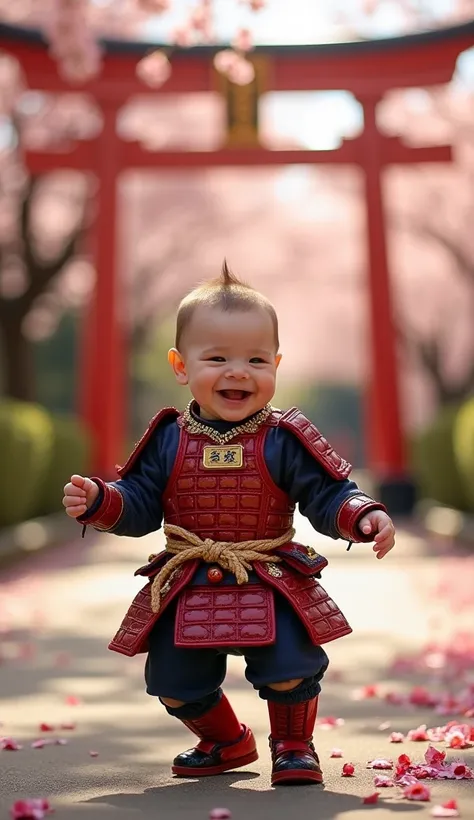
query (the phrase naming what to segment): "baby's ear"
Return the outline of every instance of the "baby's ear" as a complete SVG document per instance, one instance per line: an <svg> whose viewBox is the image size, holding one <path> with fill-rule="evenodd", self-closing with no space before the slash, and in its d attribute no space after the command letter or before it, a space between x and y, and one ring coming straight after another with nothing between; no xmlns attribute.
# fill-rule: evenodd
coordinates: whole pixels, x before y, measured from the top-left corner
<svg viewBox="0 0 474 820"><path fill-rule="evenodd" d="M185 363L183 358L179 351L175 348L171 348L168 353L168 360L174 372L176 379L179 384L184 385L188 384L188 380Z"/></svg>

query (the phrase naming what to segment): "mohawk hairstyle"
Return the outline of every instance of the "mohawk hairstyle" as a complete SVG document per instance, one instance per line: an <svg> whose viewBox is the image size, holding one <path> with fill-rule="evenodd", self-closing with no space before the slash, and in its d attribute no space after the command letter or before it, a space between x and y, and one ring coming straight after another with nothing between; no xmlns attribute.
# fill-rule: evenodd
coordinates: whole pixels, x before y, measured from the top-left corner
<svg viewBox="0 0 474 820"><path fill-rule="evenodd" d="M271 319L274 329L276 349L279 347L278 320L274 307L266 297L245 283L232 273L224 259L220 276L204 283L191 291L180 303L177 314L175 347L179 350L184 330L189 323L195 311L199 306L214 307L224 311L235 312L240 311L245 312L255 309L261 309L267 312Z"/></svg>

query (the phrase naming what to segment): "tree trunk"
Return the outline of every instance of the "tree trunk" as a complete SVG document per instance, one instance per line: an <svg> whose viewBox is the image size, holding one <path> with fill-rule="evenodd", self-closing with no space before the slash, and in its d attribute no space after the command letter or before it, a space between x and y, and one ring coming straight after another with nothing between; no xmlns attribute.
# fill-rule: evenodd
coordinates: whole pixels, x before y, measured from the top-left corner
<svg viewBox="0 0 474 820"><path fill-rule="evenodd" d="M14 315L3 320L0 324L1 344L1 350L3 361L2 369L4 376L4 394L9 397L25 401L34 401L36 397L33 355L32 346L22 332L22 318Z"/></svg>

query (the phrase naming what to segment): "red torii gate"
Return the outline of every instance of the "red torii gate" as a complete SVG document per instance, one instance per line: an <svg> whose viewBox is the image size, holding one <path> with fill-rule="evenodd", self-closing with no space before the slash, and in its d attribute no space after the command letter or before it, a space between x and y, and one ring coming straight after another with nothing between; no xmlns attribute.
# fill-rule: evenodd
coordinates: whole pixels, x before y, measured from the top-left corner
<svg viewBox="0 0 474 820"><path fill-rule="evenodd" d="M65 168L93 171L100 181L100 201L95 229L95 250L97 281L93 306L87 313L81 365L81 415L95 436L94 470L100 474L111 477L125 438L126 418L125 374L127 370L127 355L117 282L117 178L124 169L311 164L347 164L360 166L365 178L371 326L371 375L367 419L369 448L368 463L392 512L407 512L414 499L406 469L398 383L396 343L392 312L381 179L383 168L390 164L451 161L451 146L409 147L397 138L381 135L376 123L376 106L387 91L394 88L421 87L447 83L451 79L459 54L474 44L474 22L455 27L401 38L331 45L256 48L252 60L265 60L265 91L349 90L362 105L364 113L364 130L359 137L344 141L340 148L323 152L304 150L268 150L259 146L227 147L211 152L189 151L146 152L138 143L120 142L116 132L117 112L131 96L145 92L162 94L213 91L217 88L212 59L216 49L198 48L180 51L173 58L173 75L158 92L151 92L135 77L135 61L155 44L105 42L104 69L99 77L76 90L91 94L103 113L103 131L94 141L76 143L67 153L28 152L25 160L32 174ZM30 88L58 93L72 90L62 81L41 37L35 33L0 25L0 44L20 61ZM258 72L253 94L258 92Z"/></svg>

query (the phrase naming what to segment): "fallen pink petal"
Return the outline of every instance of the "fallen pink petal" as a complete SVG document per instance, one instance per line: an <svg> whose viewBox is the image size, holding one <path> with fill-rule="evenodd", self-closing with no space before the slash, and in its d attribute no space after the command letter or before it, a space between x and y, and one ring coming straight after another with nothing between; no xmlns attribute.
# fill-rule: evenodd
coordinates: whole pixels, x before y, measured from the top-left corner
<svg viewBox="0 0 474 820"><path fill-rule="evenodd" d="M430 801L431 797L430 789L425 785L420 783L416 783L405 787L403 791L403 797L409 800L414 801L426 802Z"/></svg>
<svg viewBox="0 0 474 820"><path fill-rule="evenodd" d="M39 724L39 730L42 732L51 732L55 731L55 727L52 725L44 722Z"/></svg>
<svg viewBox="0 0 474 820"><path fill-rule="evenodd" d="M383 758L379 758L368 762L367 764L367 768L377 769L384 770L393 769L393 761Z"/></svg>
<svg viewBox="0 0 474 820"><path fill-rule="evenodd" d="M343 753L341 749L337 748L335 748L331 750L330 754L330 758L341 758L343 757Z"/></svg>
<svg viewBox="0 0 474 820"><path fill-rule="evenodd" d="M317 724L321 729L330 729L344 725L344 719L330 716L318 719Z"/></svg>
<svg viewBox="0 0 474 820"><path fill-rule="evenodd" d="M427 732L427 728L426 724L425 724L409 731L407 735L407 739L411 741L418 742L428 741L429 739Z"/></svg>
<svg viewBox="0 0 474 820"><path fill-rule="evenodd" d="M437 818L455 818L461 816L455 800L451 800L443 804L437 805L434 806L431 811L431 816Z"/></svg>
<svg viewBox="0 0 474 820"><path fill-rule="evenodd" d="M41 799L28 799L16 801L10 808L10 813L12 820L41 820L54 811L51 808L48 800L40 798Z"/></svg>
<svg viewBox="0 0 474 820"><path fill-rule="evenodd" d="M216 808L211 810L209 816L209 820L229 820L232 818L232 814L230 810L225 808Z"/></svg>
<svg viewBox="0 0 474 820"><path fill-rule="evenodd" d="M405 739L405 737L402 733L398 732L392 732L390 736L389 737L389 742L394 743L403 743Z"/></svg>
<svg viewBox="0 0 474 820"><path fill-rule="evenodd" d="M90 750L89 752L89 756L94 758L99 756L99 752L98 752L94 750Z"/></svg>
<svg viewBox="0 0 474 820"><path fill-rule="evenodd" d="M469 767L462 761L455 761L448 766L447 766L446 770L450 775L454 779L472 779L474 776L473 770Z"/></svg>
<svg viewBox="0 0 474 820"><path fill-rule="evenodd" d="M446 757L446 752L438 750L434 746L429 746L424 756L426 762L431 766L443 765Z"/></svg>
<svg viewBox="0 0 474 820"><path fill-rule="evenodd" d="M379 798L379 794L380 793L376 792L372 794L363 798L362 801L363 804L376 804Z"/></svg>
<svg viewBox="0 0 474 820"><path fill-rule="evenodd" d="M76 724L72 722L66 722L60 724L60 728L63 730L75 730L76 728Z"/></svg>
<svg viewBox="0 0 474 820"><path fill-rule="evenodd" d="M392 787L395 785L393 780L390 777L382 775L377 775L374 779L374 784L375 788L382 787L386 788L387 787Z"/></svg>
<svg viewBox="0 0 474 820"><path fill-rule="evenodd" d="M353 764L351 763L346 763L343 765L342 772L342 776L346 777L350 777L354 776L355 768Z"/></svg>
<svg viewBox="0 0 474 820"><path fill-rule="evenodd" d="M12 738L2 738L0 741L0 748L3 750L12 751L21 750L23 747Z"/></svg>
<svg viewBox="0 0 474 820"><path fill-rule="evenodd" d="M46 745L50 745L55 741L53 741L49 739L40 739L36 740L31 743L31 748L36 749L41 749L45 747Z"/></svg>
<svg viewBox="0 0 474 820"><path fill-rule="evenodd" d="M65 698L65 701L66 705L73 706L77 706L81 704L82 702L80 698L74 695L70 695Z"/></svg>

